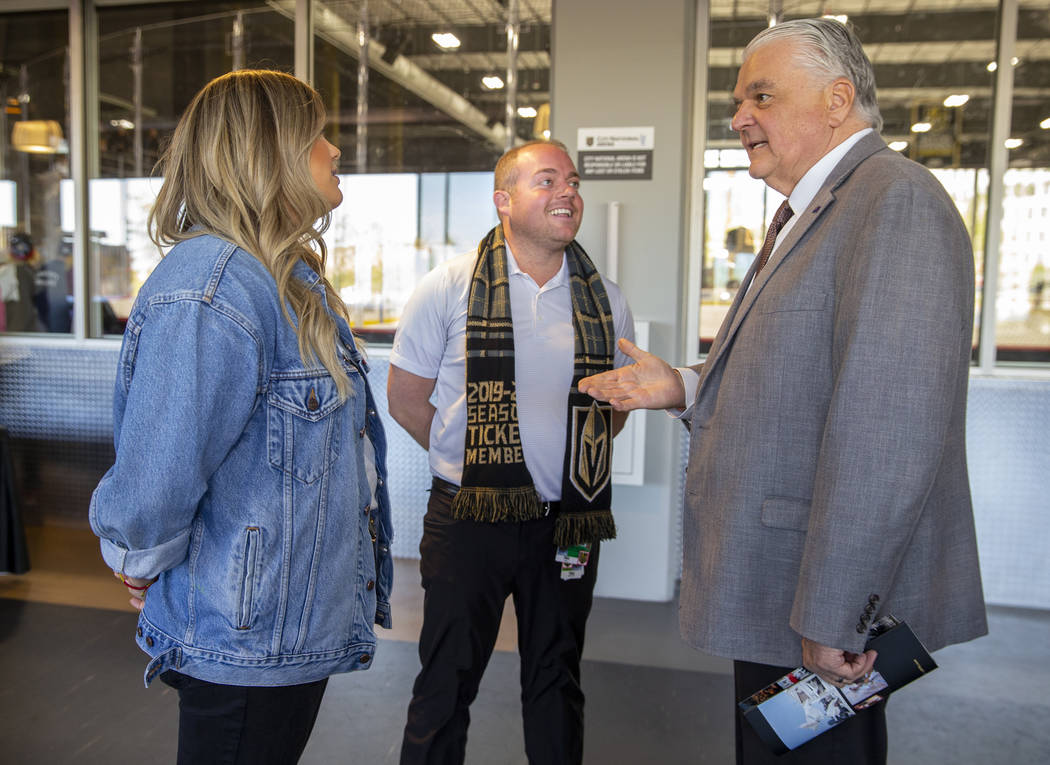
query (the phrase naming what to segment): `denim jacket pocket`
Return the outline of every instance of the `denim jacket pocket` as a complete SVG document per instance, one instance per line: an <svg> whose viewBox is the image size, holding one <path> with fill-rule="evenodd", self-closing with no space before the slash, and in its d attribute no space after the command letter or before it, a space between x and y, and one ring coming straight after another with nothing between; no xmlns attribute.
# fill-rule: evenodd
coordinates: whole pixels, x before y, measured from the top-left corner
<svg viewBox="0 0 1050 765"><path fill-rule="evenodd" d="M335 413L347 402L340 401L334 380L327 373L317 374L304 373L275 374L271 378L267 394L268 414L267 450L270 464L305 483L312 483L322 476L340 453L340 430L336 425Z"/></svg>
<svg viewBox="0 0 1050 765"><path fill-rule="evenodd" d="M258 577L257 573L261 542L261 529L256 526L250 526L245 528L243 536L243 544L239 552L239 571L236 580L238 587L236 605L237 611L235 624L237 630L246 630L251 628L252 624L254 596Z"/></svg>

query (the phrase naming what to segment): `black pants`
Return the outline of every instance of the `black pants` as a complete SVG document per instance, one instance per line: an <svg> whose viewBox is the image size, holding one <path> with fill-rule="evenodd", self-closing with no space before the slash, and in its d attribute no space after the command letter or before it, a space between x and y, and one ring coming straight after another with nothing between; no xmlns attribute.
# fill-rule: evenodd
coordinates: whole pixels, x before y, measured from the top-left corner
<svg viewBox="0 0 1050 765"><path fill-rule="evenodd" d="M887 758L887 733L885 713L885 700L859 712L853 717L823 733L794 750L778 756L765 745L738 711L735 715L737 765L885 765ZM791 672L796 667L783 667L740 661L734 661L735 700L739 701Z"/></svg>
<svg viewBox="0 0 1050 765"><path fill-rule="evenodd" d="M179 718L178 765L295 765L302 754L314 725L328 679L300 685L268 687L252 687L215 684L169 670L161 675L162 681L179 691Z"/></svg>
<svg viewBox="0 0 1050 765"><path fill-rule="evenodd" d="M496 641L505 600L512 594L517 619L522 709L526 755L534 765L578 764L582 761L584 696L580 684L580 662L597 569L598 545L594 545L583 579L562 582L553 544L554 515L525 522L486 523L451 519L449 496L433 490L424 521L420 567L425 596L419 651L422 668L414 684L401 753L401 765L459 765L465 758L469 712Z"/></svg>

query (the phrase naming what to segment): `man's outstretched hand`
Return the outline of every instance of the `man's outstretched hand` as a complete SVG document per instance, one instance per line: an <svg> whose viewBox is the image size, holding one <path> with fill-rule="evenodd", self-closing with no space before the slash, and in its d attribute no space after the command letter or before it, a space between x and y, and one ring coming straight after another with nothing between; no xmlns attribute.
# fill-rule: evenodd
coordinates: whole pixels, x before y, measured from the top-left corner
<svg viewBox="0 0 1050 765"><path fill-rule="evenodd" d="M579 386L580 391L598 400L609 402L616 411L628 411L639 409L651 409L686 408L685 388L680 375L667 362L652 354L642 350L626 339L618 340L619 349L637 363L581 379Z"/></svg>

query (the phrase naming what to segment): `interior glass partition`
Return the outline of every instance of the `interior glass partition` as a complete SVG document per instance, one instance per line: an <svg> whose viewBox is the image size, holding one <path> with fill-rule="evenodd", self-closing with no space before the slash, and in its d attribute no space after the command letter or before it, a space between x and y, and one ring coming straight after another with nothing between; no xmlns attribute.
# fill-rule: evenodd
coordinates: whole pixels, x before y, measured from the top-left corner
<svg viewBox="0 0 1050 765"><path fill-rule="evenodd" d="M341 148L343 204L336 210L326 240L332 253L329 275L350 308L356 330L374 340L389 341L404 305L424 274L450 256L471 249L497 221L491 198L492 171L499 156L511 143L543 135L549 120L549 78L550 0L524 3L405 3L394 0L314 0L314 84L324 97L330 116L330 139ZM508 25L515 30L515 56L508 56Z"/></svg>
<svg viewBox="0 0 1050 765"><path fill-rule="evenodd" d="M875 68L879 105L885 123L882 134L889 146L929 168L948 190L969 230L975 257L975 349L978 341L989 179L988 164L994 77L987 65L996 58L997 1L993 0L960 0L948 8L932 0L909 4L907 11L893 3L880 5L845 3L817 7L802 0L747 6L725 0L712 0L708 68L709 101L705 169L705 222L699 350L705 352L736 292L741 277L763 241L768 224L782 197L747 175L748 160L731 128L731 94L746 42L771 23L828 12L856 29ZM1038 68L1035 59L1047 53L1028 49L1033 69ZM1047 102L1048 91L1033 81L1033 89ZM1026 162L1038 160L1032 149L1022 151Z"/></svg>
<svg viewBox="0 0 1050 765"><path fill-rule="evenodd" d="M340 176L345 198L325 236L330 254L328 275L350 305L357 331L388 340L401 309L422 275L452 254L471 248L496 221L491 199L491 172L497 158L512 142L544 135L549 121L549 67L550 1L496 4L406 4L390 0L312 0L313 77L329 111L328 138L342 150ZM88 145L89 183L88 288L93 300L88 336L120 335L136 293L162 255L146 236L146 217L162 179L152 173L166 140L191 97L211 78L244 66L294 71L296 10L305 2L190 2L106 4L94 9L97 55L88 70ZM56 216L67 233L74 229L75 198L71 180L60 184ZM514 30L514 57L508 56L509 27Z"/></svg>
<svg viewBox="0 0 1050 765"><path fill-rule="evenodd" d="M63 225L60 212L60 187L69 177L69 23L66 11L0 14L0 229L0 331L11 333L71 333L73 300L73 263L70 230Z"/></svg>
<svg viewBox="0 0 1050 765"><path fill-rule="evenodd" d="M294 12L257 1L253 2L175 2L98 8L98 39L96 119L89 127L92 172L89 184L89 287L93 296L92 334L121 334L136 293L162 255L147 235L146 218L162 179L151 173L183 110L202 86L215 77L238 68L265 68L291 71L293 67ZM70 183L63 197L63 214L72 226L73 191Z"/></svg>
<svg viewBox="0 0 1050 765"><path fill-rule="evenodd" d="M1013 81L1009 136L1006 140L1008 162L1004 177L1002 219L996 301L996 360L1010 362L1050 361L1050 15L1045 2L1020 2L1018 13L1014 54L1011 58Z"/></svg>

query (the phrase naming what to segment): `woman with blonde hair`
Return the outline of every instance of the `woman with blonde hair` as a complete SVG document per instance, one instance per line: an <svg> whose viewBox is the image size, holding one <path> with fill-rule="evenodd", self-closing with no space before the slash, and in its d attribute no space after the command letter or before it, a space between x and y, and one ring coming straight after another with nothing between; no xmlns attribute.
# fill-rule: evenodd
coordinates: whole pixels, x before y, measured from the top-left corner
<svg viewBox="0 0 1050 765"><path fill-rule="evenodd" d="M318 93L294 77L276 72L244 70L217 77L198 94L184 113L161 163L165 179L149 217L150 237L160 246L173 246L140 290L124 333L114 398L116 460L93 494L89 515L105 560L128 589L140 613L136 641L149 656L145 684L157 677L180 692L179 763L295 763L306 745L330 674L371 667L376 641L372 623L390 627L391 523L385 476L385 441L360 354L349 327L347 308L324 276L325 248L321 235L342 196L336 174L339 151L323 137L325 112Z"/></svg>

